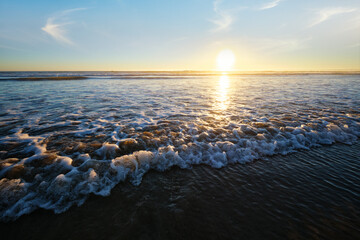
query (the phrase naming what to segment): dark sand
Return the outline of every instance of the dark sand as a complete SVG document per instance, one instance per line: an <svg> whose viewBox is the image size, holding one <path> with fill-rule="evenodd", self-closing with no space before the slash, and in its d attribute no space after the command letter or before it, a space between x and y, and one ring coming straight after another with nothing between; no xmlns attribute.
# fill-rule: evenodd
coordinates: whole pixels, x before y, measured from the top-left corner
<svg viewBox="0 0 360 240"><path fill-rule="evenodd" d="M15 222L0 224L1 239L181 239L360 239L360 141L351 146L337 144L291 154L287 156L276 156L244 165L238 164L216 169L205 166L196 166L190 170L174 169L161 173L153 171L146 174L140 186L134 186L127 182L116 186L109 197L92 196L80 207L74 207L62 214L55 214L49 211L39 210L29 215L22 216Z"/></svg>

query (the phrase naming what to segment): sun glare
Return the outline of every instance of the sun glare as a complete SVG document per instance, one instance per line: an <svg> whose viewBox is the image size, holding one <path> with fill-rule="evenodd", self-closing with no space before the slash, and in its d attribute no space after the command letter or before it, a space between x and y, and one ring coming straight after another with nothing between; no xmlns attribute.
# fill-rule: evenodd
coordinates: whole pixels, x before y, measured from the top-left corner
<svg viewBox="0 0 360 240"><path fill-rule="evenodd" d="M227 49L225 50L223 50L218 54L217 59L217 69L221 71L228 71L232 70L235 62L235 56L233 52L231 50Z"/></svg>

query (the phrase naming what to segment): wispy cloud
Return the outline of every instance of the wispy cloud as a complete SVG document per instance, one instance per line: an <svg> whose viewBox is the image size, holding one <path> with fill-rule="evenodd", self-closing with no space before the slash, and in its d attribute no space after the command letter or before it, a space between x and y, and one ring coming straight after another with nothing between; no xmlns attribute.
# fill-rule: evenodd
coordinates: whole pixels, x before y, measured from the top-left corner
<svg viewBox="0 0 360 240"><path fill-rule="evenodd" d="M67 31L66 26L73 24L73 22L65 22L63 18L71 13L78 11L84 10L87 8L75 8L73 9L68 9L56 14L53 16L48 18L45 26L41 28L44 31L52 37L58 42L67 44L71 45L75 44L67 37Z"/></svg>
<svg viewBox="0 0 360 240"><path fill-rule="evenodd" d="M64 27L70 23L58 24L54 23L54 21L52 18L48 18L46 25L41 29L44 31L54 38L56 40L60 42L72 45L74 43L67 37L66 36L66 30Z"/></svg>
<svg viewBox="0 0 360 240"><path fill-rule="evenodd" d="M216 32L228 29L233 22L233 17L229 12L220 8L220 6L223 1L224 0L215 0L213 3L213 9L217 16L216 19L211 20L209 20L215 24L215 28L212 31Z"/></svg>
<svg viewBox="0 0 360 240"><path fill-rule="evenodd" d="M279 5L280 2L284 0L274 0L265 4L258 9L263 10L264 10L268 9L273 8Z"/></svg>
<svg viewBox="0 0 360 240"><path fill-rule="evenodd" d="M333 17L334 16L342 14L349 13L353 12L357 10L356 8L350 8L337 7L333 8L327 8L316 11L316 15L317 15L316 19L308 26L311 27L312 27L321 23Z"/></svg>

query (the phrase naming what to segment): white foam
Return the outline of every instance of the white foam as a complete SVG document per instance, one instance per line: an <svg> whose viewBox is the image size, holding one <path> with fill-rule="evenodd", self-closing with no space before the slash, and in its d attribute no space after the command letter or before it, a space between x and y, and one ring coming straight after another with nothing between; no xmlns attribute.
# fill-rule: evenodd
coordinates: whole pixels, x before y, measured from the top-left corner
<svg viewBox="0 0 360 240"><path fill-rule="evenodd" d="M118 145L114 144L104 143L102 147L96 151L96 153L105 159L113 159L116 155L116 153L119 149Z"/></svg>

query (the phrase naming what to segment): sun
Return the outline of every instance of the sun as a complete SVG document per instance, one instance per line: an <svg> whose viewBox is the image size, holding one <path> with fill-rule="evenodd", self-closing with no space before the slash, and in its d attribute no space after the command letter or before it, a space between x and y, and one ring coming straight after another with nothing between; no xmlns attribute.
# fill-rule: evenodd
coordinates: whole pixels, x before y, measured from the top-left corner
<svg viewBox="0 0 360 240"><path fill-rule="evenodd" d="M226 50L223 50L218 54L216 62L217 62L217 69L221 71L228 71L232 70L235 62L235 56L233 52L229 49L224 49Z"/></svg>

